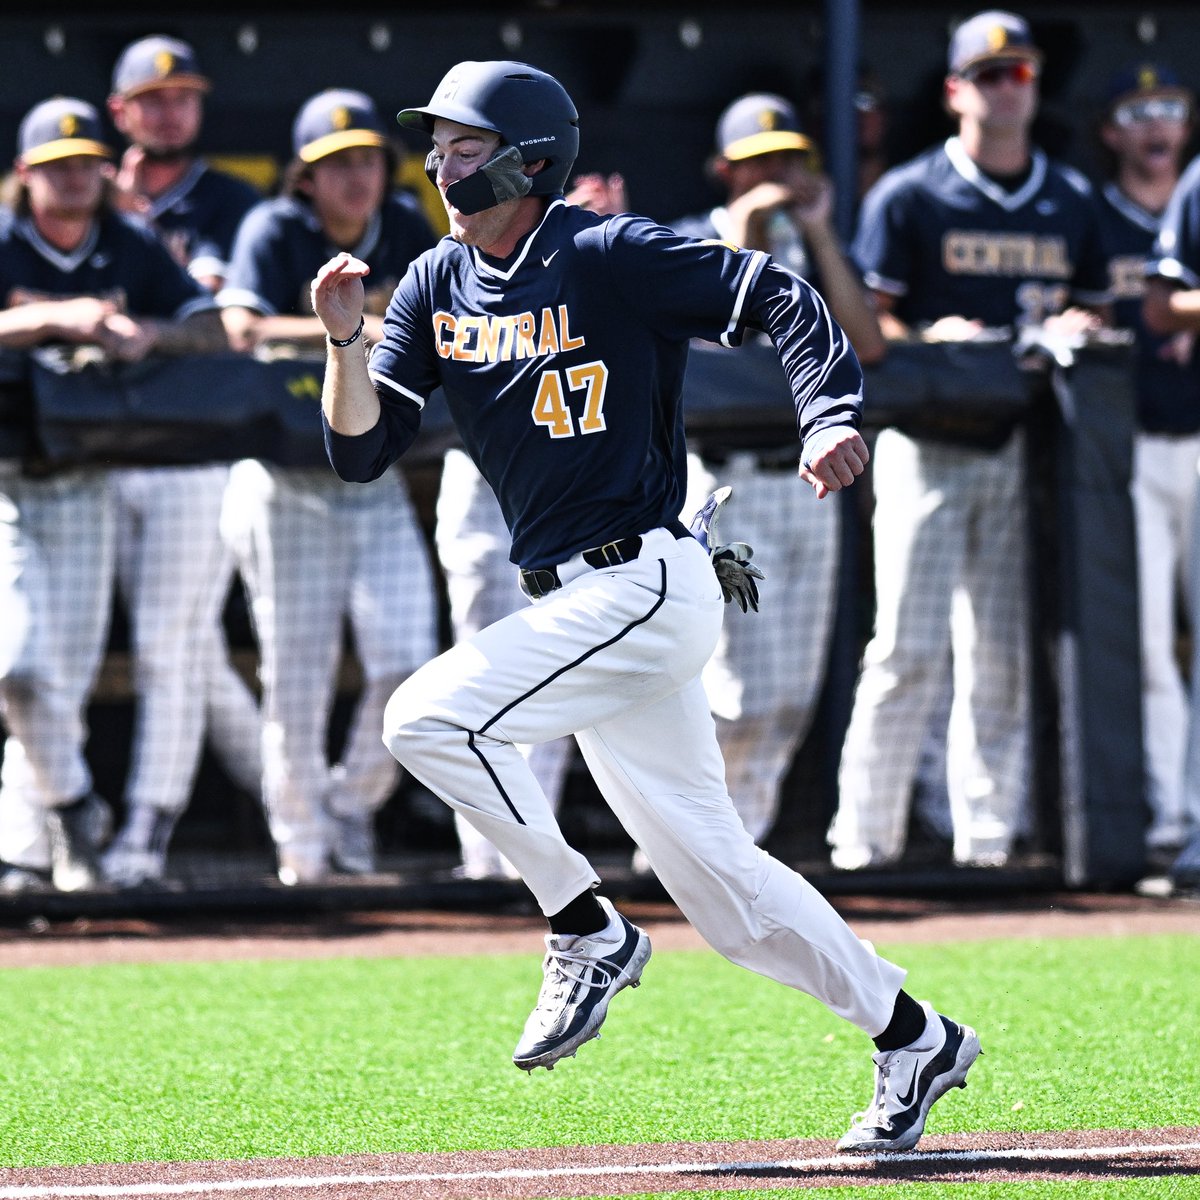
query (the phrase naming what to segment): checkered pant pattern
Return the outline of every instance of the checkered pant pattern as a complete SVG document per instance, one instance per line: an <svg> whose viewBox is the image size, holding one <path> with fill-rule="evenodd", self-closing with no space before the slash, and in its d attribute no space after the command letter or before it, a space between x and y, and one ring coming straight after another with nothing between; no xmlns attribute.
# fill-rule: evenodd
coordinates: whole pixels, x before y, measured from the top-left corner
<svg viewBox="0 0 1200 1200"><path fill-rule="evenodd" d="M1189 611L1195 612L1195 597L1200 595L1192 540L1196 527L1193 508L1197 501L1197 466L1200 461L1200 435L1173 437L1141 433L1135 439L1132 490L1138 547L1139 608L1142 658L1142 702L1147 792L1153 820L1146 839L1150 846L1182 845L1188 827L1184 786L1189 718L1188 692L1176 654L1177 611L1183 588L1190 592ZM1194 815L1200 827L1200 806Z"/></svg>
<svg viewBox="0 0 1200 1200"><path fill-rule="evenodd" d="M452 630L456 643L530 603L518 585L517 569L509 559L511 539L495 496L468 455L459 450L450 450L445 457L436 511L435 545L446 582ZM522 748L537 781L549 800L552 812L557 812L575 744L569 737ZM490 877L512 873L499 851L458 812L454 818L460 842L464 871L470 877Z"/></svg>
<svg viewBox="0 0 1200 1200"><path fill-rule="evenodd" d="M835 496L820 500L798 476L798 469L762 470L755 455L737 453L719 465L706 463L696 454L689 456L687 498L682 518L686 524L714 488L731 484L733 496L721 514L721 538L746 542L754 548L754 560L765 573L760 612L744 614L728 606L716 650L702 674L725 762L728 788L741 819L757 842L767 836L777 817L782 782L812 722L826 666L836 607L841 511Z"/></svg>
<svg viewBox="0 0 1200 1200"><path fill-rule="evenodd" d="M109 479L103 472L86 470L38 480L23 478L15 467L0 469L0 713L7 731L0 781L0 859L35 869L48 867L49 857L42 817L45 808L66 804L90 790L92 780L85 758L85 706L101 662L108 626L113 575L114 513Z"/></svg>
<svg viewBox="0 0 1200 1200"><path fill-rule="evenodd" d="M220 537L219 518L229 472L228 465L131 468L113 472L117 517L117 568L120 590L130 617L134 683L138 705L126 797L127 805L149 805L175 814L184 810L190 796L206 729L231 778L243 788L257 793L261 776L260 725L256 700L231 666L220 619L234 570L232 556Z"/></svg>
<svg viewBox="0 0 1200 1200"><path fill-rule="evenodd" d="M1024 822L1029 762L1029 669L1023 440L1020 433L995 454L915 439L889 429L880 433L874 453L876 629L865 653L840 767L840 804L829 834L835 864L849 867L896 860L901 855L919 753L944 683L947 659L952 662L954 690L947 741L947 768L956 861L972 862L1007 853Z"/></svg>
<svg viewBox="0 0 1200 1200"><path fill-rule="evenodd" d="M346 816L378 810L397 783L397 767L380 740L384 709L392 692L412 671L436 654L436 603L432 572L425 543L401 473L394 469L369 485L343 483L326 469L288 469L250 460L232 466L220 524L246 583L260 647L263 726L263 797L275 845L295 859L321 860L328 848L326 812ZM340 763L330 765L325 746L343 646L343 622L348 619L364 681Z"/></svg>

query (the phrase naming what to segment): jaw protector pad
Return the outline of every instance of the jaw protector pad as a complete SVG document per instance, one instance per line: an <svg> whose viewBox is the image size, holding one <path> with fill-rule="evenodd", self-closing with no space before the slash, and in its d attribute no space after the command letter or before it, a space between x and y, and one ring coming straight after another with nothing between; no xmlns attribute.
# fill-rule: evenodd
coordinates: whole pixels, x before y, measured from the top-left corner
<svg viewBox="0 0 1200 1200"><path fill-rule="evenodd" d="M490 160L470 175L448 186L445 197L463 215L473 215L511 199L521 198L529 193L533 185L533 179L524 174L521 153L516 146L504 146L497 150ZM431 151L426 160L425 172L435 184L440 157L436 151Z"/></svg>

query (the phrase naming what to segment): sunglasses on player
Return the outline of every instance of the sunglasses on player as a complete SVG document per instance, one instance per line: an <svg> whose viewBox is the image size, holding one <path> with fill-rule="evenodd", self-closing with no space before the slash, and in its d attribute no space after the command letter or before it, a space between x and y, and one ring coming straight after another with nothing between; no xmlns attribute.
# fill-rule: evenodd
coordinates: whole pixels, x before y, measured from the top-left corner
<svg viewBox="0 0 1200 1200"><path fill-rule="evenodd" d="M995 86L1005 81L1026 86L1038 78L1038 70L1035 63L1024 60L990 62L971 67L961 73L963 78L977 86Z"/></svg>
<svg viewBox="0 0 1200 1200"><path fill-rule="evenodd" d="M1165 97L1161 96L1127 101L1118 106L1113 112L1112 119L1114 124L1125 128L1157 121L1183 123L1188 120L1190 113L1190 103L1182 97Z"/></svg>

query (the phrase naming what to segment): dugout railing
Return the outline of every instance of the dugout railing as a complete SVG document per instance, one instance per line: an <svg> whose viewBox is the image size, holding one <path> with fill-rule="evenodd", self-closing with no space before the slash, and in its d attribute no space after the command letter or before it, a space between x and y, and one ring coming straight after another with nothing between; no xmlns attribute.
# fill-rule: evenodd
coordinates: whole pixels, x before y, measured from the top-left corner
<svg viewBox="0 0 1200 1200"><path fill-rule="evenodd" d="M1034 809L1030 836L1010 868L987 872L958 870L922 840L898 870L846 877L828 869L822 835L836 800L836 764L862 644L870 632L870 480L840 497L848 515L840 618L821 709L787 781L782 812L769 846L833 890L1033 886L1122 887L1142 876L1146 807L1143 795L1135 548L1129 486L1134 419L1129 350L1119 337L1093 345L1063 345L1038 337L964 345L896 344L883 364L867 371L866 432L892 425L923 435L987 446L1019 423L1026 431L1032 569L1028 581L1034 608L1033 751L1029 765ZM51 473L79 464L202 462L256 456L297 466L324 462L318 414L322 361L279 356L263 360L231 355L127 367L50 352L29 359L29 376L7 388L7 413L27 416L6 424L6 453L21 452L30 471ZM1 911L124 911L132 906L270 907L300 903L476 903L480 889L453 880L454 844L448 816L430 796L403 784L380 816L385 873L329 893L299 895L272 884L270 846L254 799L239 794L206 758L191 807L176 836L175 855L191 865L158 893L0 899ZM783 443L796 437L788 389L774 352L762 345L729 351L698 345L690 357L685 408L692 430L743 430L758 444L767 431ZM113 800L123 779L133 712L128 663L119 616L92 709L89 754L102 788ZM580 770L571 776L563 820L570 836L633 888L646 885L627 875L628 845ZM420 440L407 465L417 506L431 529L439 459L455 437L443 406L429 403ZM249 622L236 589L225 614L236 665L252 680L256 659ZM346 654L331 738L352 704L358 678L352 654Z"/></svg>

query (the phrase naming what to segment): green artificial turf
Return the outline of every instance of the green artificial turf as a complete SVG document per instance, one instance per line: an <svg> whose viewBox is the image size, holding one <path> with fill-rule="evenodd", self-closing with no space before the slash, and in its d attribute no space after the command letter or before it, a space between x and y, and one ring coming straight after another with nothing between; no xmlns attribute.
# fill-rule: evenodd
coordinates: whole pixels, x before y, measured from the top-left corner
<svg viewBox="0 0 1200 1200"><path fill-rule="evenodd" d="M813 1001L733 967L709 952L656 953L639 989L615 1000L602 1038L554 1070L527 1076L511 1066L510 1055L540 981L538 946L527 955L470 958L352 959L20 969L0 971L0 1010L6 1015L0 1067L0 1166L498 1148L586 1143L838 1136L871 1094L870 1042ZM1177 936L905 945L890 955L911 969L909 990L979 1028L985 1052L966 1090L953 1092L933 1110L930 1132L1200 1124L1200 1059L1195 1050L1196 982L1200 975L1200 938ZM1024 1186L995 1195L1039 1196Z"/></svg>

